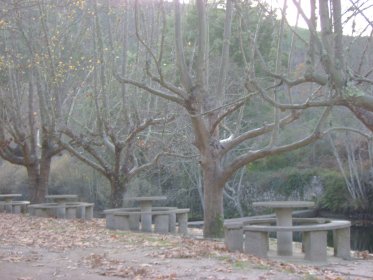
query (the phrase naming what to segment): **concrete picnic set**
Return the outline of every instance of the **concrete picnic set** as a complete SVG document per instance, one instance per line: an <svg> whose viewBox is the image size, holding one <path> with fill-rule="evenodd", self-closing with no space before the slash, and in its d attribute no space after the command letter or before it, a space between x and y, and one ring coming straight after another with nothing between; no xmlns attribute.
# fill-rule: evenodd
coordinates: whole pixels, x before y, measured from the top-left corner
<svg viewBox="0 0 373 280"><path fill-rule="evenodd" d="M49 202L46 203L32 204L28 206L30 216L45 217L51 217L65 219L73 219L77 218L82 219L86 219L88 220L93 218L93 209L94 205L93 203L81 202L77 201L78 196L73 194L61 194L57 195L46 195L45 197Z"/></svg>
<svg viewBox="0 0 373 280"><path fill-rule="evenodd" d="M30 201L19 201L14 199L22 196L22 194L0 194L0 212L13 213L13 214L28 213L32 216L43 217L51 217L55 218L72 219L76 218L85 219L93 219L93 209L94 205L93 203L79 202L77 200L79 196L71 194L51 195L46 195L45 199L50 201L50 202L35 204L30 204Z"/></svg>
<svg viewBox="0 0 373 280"><path fill-rule="evenodd" d="M327 232L332 230L333 234L334 256L347 260L351 259L350 242L350 229L351 225L350 221L342 220L336 220L324 218L296 218L292 216L293 210L297 208L309 208L314 206L314 202L302 201L268 201L252 203L254 207L266 207L274 209L275 217L250 217L242 219L238 221L229 221L224 224L226 248L230 251L241 251L253 255L261 257L268 257L269 247L269 233L277 233L277 248L276 252L277 256L293 256L293 232L300 232L302 235L302 248L304 251L304 259L311 261L323 262L327 261Z"/></svg>
<svg viewBox="0 0 373 280"><path fill-rule="evenodd" d="M175 233L176 231L181 234L187 234L188 218L189 209L179 209L175 207L153 207L153 202L158 201L166 200L167 196L150 196L146 197L132 197L124 198L124 201L133 201L138 203L140 207L124 208L118 208L103 210L106 217L106 226L110 229L127 230L147 232L166 233Z"/></svg>
<svg viewBox="0 0 373 280"><path fill-rule="evenodd" d="M0 212L12 213L17 214L26 212L27 206L31 203L28 201L21 201L15 200L13 199L18 198L22 196L22 194L0 194Z"/></svg>
<svg viewBox="0 0 373 280"><path fill-rule="evenodd" d="M268 257L269 247L269 233L277 233L277 256L293 256L293 232L300 232L302 236L302 249L304 253L304 259L311 261L327 262L327 232L332 230L333 238L334 256L347 260L351 259L350 242L350 221L314 217L310 218L298 217L294 215L293 210L300 208L311 208L315 206L314 202L304 201L266 201L253 203L253 207L266 207L274 210L274 215L245 217L245 218L227 220L224 224L224 241L229 251L239 251L260 257ZM124 197L123 202L131 201L137 203L138 207L108 209L103 211L106 219L106 228L116 230L125 230L161 233L178 233L184 235L188 234L188 214L191 209L179 209L175 207L160 207L152 205L158 201L166 201L166 196L140 196L138 197ZM94 203L78 202L78 195L70 194L48 195L44 198L49 202L30 205L30 201L18 201L13 199L20 198L22 194L0 194L0 212L4 212L17 214L24 213L28 210L30 216L70 219L92 219Z"/></svg>
<svg viewBox="0 0 373 280"><path fill-rule="evenodd" d="M188 214L191 209L179 209L176 207L154 207L153 202L158 201L166 200L167 196L146 196L144 197L132 197L124 198L123 201L133 201L138 203L140 207L128 208L117 208L104 210L103 212L106 217L106 227L110 229L139 231L146 232L167 233L174 233L187 234L188 230ZM82 202L78 201L78 196L74 194L66 194L46 195L45 199L49 202L32 204L28 201L15 201L14 199L22 196L22 194L0 194L0 199L5 200L0 202L0 212L15 213L24 213L29 212L30 216L64 219L84 219L88 220L93 218L93 203Z"/></svg>

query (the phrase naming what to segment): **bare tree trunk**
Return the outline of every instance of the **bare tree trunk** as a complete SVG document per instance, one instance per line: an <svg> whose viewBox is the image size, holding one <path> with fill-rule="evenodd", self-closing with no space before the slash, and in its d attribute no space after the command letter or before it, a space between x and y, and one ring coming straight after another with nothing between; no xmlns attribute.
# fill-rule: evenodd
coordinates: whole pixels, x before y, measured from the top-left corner
<svg viewBox="0 0 373 280"><path fill-rule="evenodd" d="M204 196L204 229L203 227L204 236L209 237L222 237L224 232L223 231L224 214L223 201L223 192L225 181L221 180L220 179L218 167L218 161L213 161L213 160L205 164L204 164L202 168L203 174Z"/></svg>
<svg viewBox="0 0 373 280"><path fill-rule="evenodd" d="M29 185L30 199L32 203L40 203L45 201L45 197L48 193L48 185L51 163L51 158L45 158L41 159L39 164L37 163L27 166L28 180Z"/></svg>
<svg viewBox="0 0 373 280"><path fill-rule="evenodd" d="M111 188L111 194L110 203L110 207L115 208L121 208L123 203L123 197L127 189L124 184L121 183L120 180L116 179L112 179L114 180L110 180Z"/></svg>

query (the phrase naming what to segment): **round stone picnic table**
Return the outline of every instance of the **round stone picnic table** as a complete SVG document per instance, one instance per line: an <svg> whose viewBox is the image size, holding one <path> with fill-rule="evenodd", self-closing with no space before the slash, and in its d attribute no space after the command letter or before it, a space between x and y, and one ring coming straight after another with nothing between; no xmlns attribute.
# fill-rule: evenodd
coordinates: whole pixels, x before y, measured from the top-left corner
<svg viewBox="0 0 373 280"><path fill-rule="evenodd" d="M63 204L72 200L76 200L78 197L78 195L71 194L67 194L63 195L64 194L60 195L46 195L45 198L48 199L53 200L51 201L59 204Z"/></svg>
<svg viewBox="0 0 373 280"><path fill-rule="evenodd" d="M139 203L141 212L146 212L141 214L141 230L147 232L151 232L152 230L152 216L151 214L153 202L156 201L166 200L168 198L165 196L146 196L142 197L127 197L122 200L127 201L135 201Z"/></svg>
<svg viewBox="0 0 373 280"><path fill-rule="evenodd" d="M297 208L310 208L315 206L315 203L310 201L266 201L262 202L253 202L253 207L262 207L273 208L275 212L276 216L276 224L279 226L292 226L292 211ZM292 244L293 236L292 232L277 232L277 254L284 256L291 256L293 252L292 251Z"/></svg>
<svg viewBox="0 0 373 280"><path fill-rule="evenodd" d="M0 194L0 198L3 198L5 202L10 202L15 198L20 197L23 195L21 194Z"/></svg>

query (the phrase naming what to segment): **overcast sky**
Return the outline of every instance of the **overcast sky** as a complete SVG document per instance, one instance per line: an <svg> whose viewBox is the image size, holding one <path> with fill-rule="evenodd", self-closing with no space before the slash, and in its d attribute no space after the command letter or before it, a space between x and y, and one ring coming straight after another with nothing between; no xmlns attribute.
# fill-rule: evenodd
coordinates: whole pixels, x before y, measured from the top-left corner
<svg viewBox="0 0 373 280"><path fill-rule="evenodd" d="M358 8L362 11L371 22L371 26L366 29L366 27L369 23L364 17L360 15L354 16L344 25L344 33L347 35L351 35L352 32L353 18L355 19L355 31L354 35L358 35L365 30L364 35L369 35L372 29L373 23L373 0L342 0L342 11L346 13L343 15L343 21L349 18L353 13L349 8L352 6L351 2L355 3ZM287 0L288 7L287 10L287 19L291 25L295 25L297 17L297 9L292 0ZM300 2L302 7L307 15L311 14L310 13L310 9L309 0L295 0ZM282 8L285 0L264 0L268 3L277 8ZM301 17L299 17L299 26L306 28L307 26Z"/></svg>

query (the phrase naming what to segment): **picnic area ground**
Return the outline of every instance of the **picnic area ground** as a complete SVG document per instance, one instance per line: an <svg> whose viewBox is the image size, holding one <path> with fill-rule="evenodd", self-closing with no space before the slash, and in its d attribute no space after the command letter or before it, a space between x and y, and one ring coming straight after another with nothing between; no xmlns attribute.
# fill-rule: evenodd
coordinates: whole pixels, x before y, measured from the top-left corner
<svg viewBox="0 0 373 280"><path fill-rule="evenodd" d="M95 219L88 221L30 217L26 215L19 215L0 213L0 280L18 280L81 279L100 280L123 279L255 279L326 279L330 280L355 279L373 279L373 256L365 252L353 254L354 258L350 261L345 261L329 256L327 264L321 264L305 262L301 258L293 259L283 259L275 258L263 259L239 253L231 253L226 250L223 241L200 239L198 230L191 229L191 236L166 235L121 231L106 230L104 219Z"/></svg>

